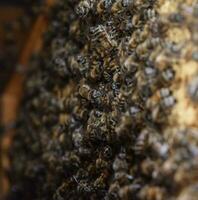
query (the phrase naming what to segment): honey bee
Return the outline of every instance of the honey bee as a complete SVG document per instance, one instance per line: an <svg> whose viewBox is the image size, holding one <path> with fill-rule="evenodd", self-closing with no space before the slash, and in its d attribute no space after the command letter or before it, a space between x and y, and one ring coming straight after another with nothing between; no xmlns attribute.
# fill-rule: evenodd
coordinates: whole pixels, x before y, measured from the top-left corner
<svg viewBox="0 0 198 200"><path fill-rule="evenodd" d="M83 110L81 106L76 106L75 108L74 106L73 112L76 119L81 120L87 120L88 116L88 110L84 109Z"/></svg>
<svg viewBox="0 0 198 200"><path fill-rule="evenodd" d="M103 150L102 151L102 156L106 159L110 159L112 156L112 150L110 146L105 146Z"/></svg>
<svg viewBox="0 0 198 200"><path fill-rule="evenodd" d="M125 60L124 64L123 69L127 74L134 75L137 71L139 66L138 63L134 62L134 56L130 56Z"/></svg>
<svg viewBox="0 0 198 200"><path fill-rule="evenodd" d="M89 63L87 58L83 56L79 55L75 57L77 58L76 59L77 63L81 66L79 66L79 70L81 74L82 75L86 74L87 70L88 72L89 67Z"/></svg>
<svg viewBox="0 0 198 200"><path fill-rule="evenodd" d="M125 9L129 7L129 5L133 2L130 0L116 0L115 3L114 2L111 8L111 12L114 14L118 14L124 10Z"/></svg>
<svg viewBox="0 0 198 200"><path fill-rule="evenodd" d="M96 11L97 9L98 14L101 14L107 10L112 4L112 0L100 0L97 5Z"/></svg>
<svg viewBox="0 0 198 200"><path fill-rule="evenodd" d="M152 20L156 18L156 11L153 9L148 9L144 11L144 18L148 20L148 19Z"/></svg>
<svg viewBox="0 0 198 200"><path fill-rule="evenodd" d="M146 186L142 189L141 190L138 195L139 198L143 200L165 200L166 198L165 199L166 195L166 190L163 188L156 186Z"/></svg>
<svg viewBox="0 0 198 200"><path fill-rule="evenodd" d="M72 135L72 139L75 147L78 148L82 145L83 138L82 135L82 129L79 129L75 131L74 132Z"/></svg>
<svg viewBox="0 0 198 200"><path fill-rule="evenodd" d="M96 159L96 169L100 170L109 168L109 166L108 162L100 158Z"/></svg>
<svg viewBox="0 0 198 200"><path fill-rule="evenodd" d="M161 101L161 105L163 109L165 109L170 108L174 106L176 102L176 100L171 94L170 96L164 97Z"/></svg>
<svg viewBox="0 0 198 200"><path fill-rule="evenodd" d="M107 21L105 24L106 29L109 35L112 40L117 40L115 39L119 36L118 35L115 23L113 20L109 20L111 21Z"/></svg>
<svg viewBox="0 0 198 200"><path fill-rule="evenodd" d="M116 99L115 105L120 111L124 111L126 108L126 98L124 94L123 93L119 93Z"/></svg>
<svg viewBox="0 0 198 200"><path fill-rule="evenodd" d="M138 54L141 58L141 54L145 54L149 52L148 51L154 48L158 45L160 44L160 38L150 38L152 39L148 39L139 45L137 46L136 50L137 56Z"/></svg>
<svg viewBox="0 0 198 200"><path fill-rule="evenodd" d="M77 185L77 191L81 194L89 194L93 192L94 192L94 188L85 181L79 181Z"/></svg>
<svg viewBox="0 0 198 200"><path fill-rule="evenodd" d="M104 26L103 25L99 25L95 27L91 27L90 29L90 33L92 38L92 42L94 42L100 38L103 38L107 36L107 33Z"/></svg>
<svg viewBox="0 0 198 200"><path fill-rule="evenodd" d="M192 59L197 62L198 62L198 51L194 51L192 54Z"/></svg>
<svg viewBox="0 0 198 200"><path fill-rule="evenodd" d="M171 13L168 18L170 21L170 22L175 23L176 23L180 24L184 22L185 18L181 13Z"/></svg>
<svg viewBox="0 0 198 200"><path fill-rule="evenodd" d="M136 155L144 155L145 150L148 148L149 140L149 134L148 129L147 131L146 129L142 131L137 138L135 144L134 148L133 148Z"/></svg>
<svg viewBox="0 0 198 200"><path fill-rule="evenodd" d="M132 122L132 117L128 115L125 115L121 117L121 121L120 122L116 127L115 129L116 135L117 136L119 140L127 140L131 138L130 133L129 135L130 130L129 132Z"/></svg>
<svg viewBox="0 0 198 200"><path fill-rule="evenodd" d="M105 189L106 185L106 178L107 178L105 173L103 173L94 181L94 185L93 183L95 189Z"/></svg>
<svg viewBox="0 0 198 200"><path fill-rule="evenodd" d="M119 193L119 197L124 200L130 200L131 198L132 197L137 198L136 193L140 190L141 186L142 185L136 184L130 184L125 186L124 186L120 188Z"/></svg>
<svg viewBox="0 0 198 200"><path fill-rule="evenodd" d="M174 79L175 75L175 72L172 67L168 67L164 68L161 75L162 77L162 82L165 84L170 84L170 82Z"/></svg>
<svg viewBox="0 0 198 200"><path fill-rule="evenodd" d="M137 47L140 41L139 42L139 37L141 33L141 31L142 30L138 29L137 30L133 32L132 36L129 41L129 48L134 49ZM135 17L135 15L132 21L133 24L137 23L133 21L136 19Z"/></svg>
<svg viewBox="0 0 198 200"><path fill-rule="evenodd" d="M66 51L62 48L63 49L56 50L53 55L52 59L52 63L53 63L55 67L53 68L56 73L61 76L69 75L69 70L67 66L66 59L65 59L67 55Z"/></svg>
<svg viewBox="0 0 198 200"><path fill-rule="evenodd" d="M145 159L141 164L141 169L143 174L148 176L152 176L152 174L154 171L156 166L155 162L148 158L149 159Z"/></svg>
<svg viewBox="0 0 198 200"><path fill-rule="evenodd" d="M102 74L102 68L101 70L102 66L102 62L100 61L94 60L91 64L91 69L90 67L88 78L89 78L94 81L96 81L100 79Z"/></svg>
<svg viewBox="0 0 198 200"><path fill-rule="evenodd" d="M169 88L161 88L160 90L160 94L161 98L164 98L170 96L172 93Z"/></svg>
<svg viewBox="0 0 198 200"><path fill-rule="evenodd" d="M187 90L190 97L194 102L197 102L198 100L198 77L196 77L191 81L190 82L188 86L188 90Z"/></svg>
<svg viewBox="0 0 198 200"><path fill-rule="evenodd" d="M127 171L128 169L128 164L126 160L126 154L124 152L120 152L116 158L115 159L113 163L113 170L116 172L123 171Z"/></svg>
<svg viewBox="0 0 198 200"><path fill-rule="evenodd" d="M103 50L107 50L108 52L113 49L116 45L115 41L111 39L110 35L107 32L104 26L103 25L99 25L95 27L91 27L90 29L91 41L92 45L99 44L100 44L100 46ZM100 53L102 53L103 52L99 52L100 55L104 55Z"/></svg>
<svg viewBox="0 0 198 200"><path fill-rule="evenodd" d="M81 17L86 17L89 12L92 8L94 4L95 0L84 0L80 1L80 2L75 9L77 15Z"/></svg>
<svg viewBox="0 0 198 200"><path fill-rule="evenodd" d="M181 193L177 198L177 200L196 200L198 195L198 185L196 184L192 184L194 185L191 185L182 191Z"/></svg>
<svg viewBox="0 0 198 200"><path fill-rule="evenodd" d="M91 98L91 94L92 90L89 85L84 85L86 84L82 85L79 87L79 92L80 96L88 100L92 99Z"/></svg>
<svg viewBox="0 0 198 200"><path fill-rule="evenodd" d="M152 82L152 80L157 78L158 72L157 68L156 67L152 65L149 65L144 68L144 72L146 79L150 82Z"/></svg>

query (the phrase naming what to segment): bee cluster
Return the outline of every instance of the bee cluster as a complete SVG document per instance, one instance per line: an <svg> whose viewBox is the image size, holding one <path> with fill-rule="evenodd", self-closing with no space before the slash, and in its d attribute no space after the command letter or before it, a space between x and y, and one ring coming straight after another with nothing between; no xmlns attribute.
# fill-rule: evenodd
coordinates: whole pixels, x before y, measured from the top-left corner
<svg viewBox="0 0 198 200"><path fill-rule="evenodd" d="M198 3L193 1L123 0L68 0L58 2L51 14L51 20L48 31L45 36L43 53L34 59L25 86L25 94L22 106L17 133L14 140L12 157L13 171L10 177L12 184L10 199L31 199L78 200L83 199L128 200L193 200L197 198L198 178L198 131L196 127L196 123L193 119L186 121L186 117L181 117L181 108L185 116L185 103L194 108L193 116L197 116L195 105L197 101L197 36ZM187 63L193 72L189 74L186 70Z"/></svg>

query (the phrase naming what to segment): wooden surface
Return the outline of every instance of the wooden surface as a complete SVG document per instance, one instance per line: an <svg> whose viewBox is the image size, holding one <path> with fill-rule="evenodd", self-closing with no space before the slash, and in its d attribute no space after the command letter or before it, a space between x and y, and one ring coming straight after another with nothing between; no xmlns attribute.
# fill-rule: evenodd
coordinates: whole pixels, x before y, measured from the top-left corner
<svg viewBox="0 0 198 200"><path fill-rule="evenodd" d="M2 103L1 101L2 109L2 121L5 126L11 123L15 122L19 108L19 104L23 93L22 89L23 89L24 74L16 72L12 77L6 88L4 95L2 97ZM42 46L42 36L47 27L47 19L46 15L49 9L48 8L53 5L53 0L48 0L45 12L39 15L33 26L27 39L27 41L22 51L21 55L19 59L18 64L22 66L23 69L26 69L31 56L34 52L38 52ZM4 172L4 171L9 170L10 163L8 157L8 152L11 145L13 136L15 131L11 129L5 133L3 138L1 142L1 156L2 166L0 183L0 194L5 195L9 188L9 183Z"/></svg>

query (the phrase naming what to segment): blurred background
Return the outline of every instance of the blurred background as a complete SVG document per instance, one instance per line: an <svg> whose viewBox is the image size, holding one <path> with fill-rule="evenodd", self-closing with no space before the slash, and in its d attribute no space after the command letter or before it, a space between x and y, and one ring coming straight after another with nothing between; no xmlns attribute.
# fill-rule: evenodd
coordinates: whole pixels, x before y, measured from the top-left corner
<svg viewBox="0 0 198 200"><path fill-rule="evenodd" d="M31 27L36 17L39 13L44 2L44 0L1 0L0 3L0 94L2 94L6 84L11 76L13 72L16 68L17 58L19 58L20 53L27 39L28 35L31 30Z"/></svg>
<svg viewBox="0 0 198 200"><path fill-rule="evenodd" d="M9 171L9 150L12 144L12 137L14 133L15 122L17 115L21 97L23 92L22 87L25 76L25 73L28 67L28 63L32 55L36 52L38 53L42 45L42 36L47 26L48 6L54 1L50 0L0 0L0 200L5 199L4 196L9 189L9 181L7 180L6 171Z"/></svg>

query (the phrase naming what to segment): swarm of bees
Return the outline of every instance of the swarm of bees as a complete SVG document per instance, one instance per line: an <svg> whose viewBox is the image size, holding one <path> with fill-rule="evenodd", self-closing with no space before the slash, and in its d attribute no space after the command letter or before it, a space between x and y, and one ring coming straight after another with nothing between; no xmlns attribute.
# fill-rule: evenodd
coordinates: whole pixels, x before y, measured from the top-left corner
<svg viewBox="0 0 198 200"><path fill-rule="evenodd" d="M198 15L198 2L194 1L122 0L68 0L58 2L52 11L49 29L44 38L45 47L41 55L35 59L26 81L24 98L19 119L19 125L15 139L11 156L13 169L10 178L12 185L9 198L48 200L85 200L103 200L195 200L197 195L198 173L198 131L196 122L197 110L196 106L198 92L197 73Z"/></svg>

